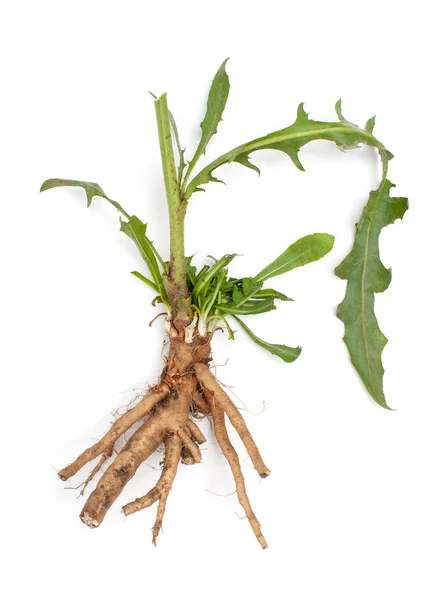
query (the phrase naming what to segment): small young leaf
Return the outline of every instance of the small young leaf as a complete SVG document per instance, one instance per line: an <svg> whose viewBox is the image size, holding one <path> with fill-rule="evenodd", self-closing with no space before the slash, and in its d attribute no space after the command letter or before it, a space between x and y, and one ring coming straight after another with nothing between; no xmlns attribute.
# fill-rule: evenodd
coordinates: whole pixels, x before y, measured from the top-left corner
<svg viewBox="0 0 442 600"><path fill-rule="evenodd" d="M268 298L277 299L283 301L293 301L293 299L289 297L282 293L270 288L265 288L259 290L253 294L252 298L255 299Z"/></svg>
<svg viewBox="0 0 442 600"><path fill-rule="evenodd" d="M238 284L234 286L232 296L233 303L238 307L242 306L245 303L257 293L262 287L262 283L253 278L247 276L238 282L241 283L241 289L239 289Z"/></svg>
<svg viewBox="0 0 442 600"><path fill-rule="evenodd" d="M87 198L87 206L90 206L94 196L98 196L104 198L109 202L120 212L127 218L130 218L127 212L123 209L121 205L108 197L100 186L96 183L64 179L48 179L41 185L40 192L57 187L81 187L85 190Z"/></svg>
<svg viewBox="0 0 442 600"><path fill-rule="evenodd" d="M233 302L235 305L239 305L244 299L244 295L240 289L238 285L235 285L232 292L232 298Z"/></svg>
<svg viewBox="0 0 442 600"><path fill-rule="evenodd" d="M137 271L134 271L130 273L135 276L135 277L143 282L153 289L157 292L158 292L158 288L155 283Z"/></svg>
<svg viewBox="0 0 442 600"><path fill-rule="evenodd" d="M209 269L205 271L202 277L198 276L198 280L194 290L194 297L195 299L199 296L203 289L210 281L214 277L218 274L218 272L228 266L228 264L238 255L234 254L225 255L218 261Z"/></svg>
<svg viewBox="0 0 442 600"><path fill-rule="evenodd" d="M192 265L191 262L193 256L191 257L186 257L186 272L188 284L190 283L190 285L192 289L195 287L197 279L196 270L197 272L196 266Z"/></svg>
<svg viewBox="0 0 442 600"><path fill-rule="evenodd" d="M304 237L300 239L293 244L276 259L255 276L255 280L263 281L290 271L295 268L299 267L318 260L327 254L333 248L334 240L334 236L322 233L316 233Z"/></svg>
<svg viewBox="0 0 442 600"><path fill-rule="evenodd" d="M384 372L381 355L387 339L380 329L374 311L374 293L386 291L391 281L391 271L382 264L379 255L379 236L382 228L402 218L408 207L407 198L392 198L389 191L394 185L386 179L383 179L379 189L371 192L361 220L358 224L353 248L349 254L335 270L337 276L348 281L345 298L338 308L337 315L343 322L345 326L344 340L348 348L352 362L368 390L376 402L384 408L388 408L383 389L383 376Z"/></svg>
<svg viewBox="0 0 442 600"><path fill-rule="evenodd" d="M269 352L279 357L285 362L290 363L295 361L299 356L301 352L301 347L291 347L283 345L268 343L259 338L247 327L243 321L236 316L234 317L245 331L251 338L255 343Z"/></svg>
<svg viewBox="0 0 442 600"><path fill-rule="evenodd" d="M256 301L249 301L245 302L239 306L233 303L228 303L219 305L215 305L215 308L219 310L225 314L231 314L235 315L238 314L243 315L260 314L271 311L276 309L272 298L267 298L262 300Z"/></svg>
<svg viewBox="0 0 442 600"><path fill-rule="evenodd" d="M186 177L186 181L202 154L204 154L207 146L211 138L217 131L218 124L222 119L222 115L228 99L230 85L228 76L225 69L228 58L221 65L213 80L209 93L206 110L206 114L200 125L202 131L200 141L195 153L188 166Z"/></svg>

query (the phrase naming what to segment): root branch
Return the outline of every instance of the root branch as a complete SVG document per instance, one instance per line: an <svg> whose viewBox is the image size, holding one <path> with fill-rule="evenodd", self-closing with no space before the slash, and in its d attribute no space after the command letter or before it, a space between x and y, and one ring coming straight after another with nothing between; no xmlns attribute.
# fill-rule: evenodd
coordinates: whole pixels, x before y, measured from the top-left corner
<svg viewBox="0 0 442 600"><path fill-rule="evenodd" d="M244 444L252 462L260 477L264 478L270 475L270 471L266 466L241 414L237 408L229 397L220 386L206 364L199 363L195 365L195 372L200 383L211 394L210 407L213 415L213 405L221 408L227 415L231 423L240 436Z"/></svg>
<svg viewBox="0 0 442 600"><path fill-rule="evenodd" d="M161 383L150 390L136 406L116 420L106 435L91 447L86 450L74 461L65 468L59 471L58 475L64 482L76 474L81 468L101 454L105 454L114 444L122 434L126 432L129 428L146 415L154 408L156 404L165 398L169 392L169 387L163 383Z"/></svg>
<svg viewBox="0 0 442 600"><path fill-rule="evenodd" d="M215 398L209 391L206 395L210 405L213 419L215 436L222 451L230 466L235 482L238 499L246 514L246 516L257 539L263 549L267 549L267 543L261 529L261 527L253 511L246 491L244 477L242 473L239 458L229 438L225 423L225 419L223 409L215 402Z"/></svg>

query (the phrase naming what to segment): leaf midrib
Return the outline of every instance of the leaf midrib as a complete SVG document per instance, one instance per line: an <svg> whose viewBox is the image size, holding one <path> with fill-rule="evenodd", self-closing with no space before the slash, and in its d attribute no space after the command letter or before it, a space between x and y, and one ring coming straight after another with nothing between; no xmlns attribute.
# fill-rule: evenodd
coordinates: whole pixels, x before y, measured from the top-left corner
<svg viewBox="0 0 442 600"><path fill-rule="evenodd" d="M265 280L270 278L274 276L273 274L291 263L292 262L298 260L311 251L307 250L297 256L293 259L289 260L277 268L273 269L270 273L270 274L266 275L264 279L259 278L259 280L265 281Z"/></svg>
<svg viewBox="0 0 442 600"><path fill-rule="evenodd" d="M373 136L362 130L348 127L323 127L315 129L304 130L297 132L293 132L278 136L268 139L268 135L245 144L241 145L226 153L211 163L196 175L189 184L188 188L192 189L197 185L199 180L203 175L208 174L226 162L232 162L235 157L243 153L249 153L264 147L271 143L272 144L289 140L298 139L307 136L317 136L331 131L338 132L352 132L362 134L363 137L372 142L372 145L382 149L385 147Z"/></svg>
<svg viewBox="0 0 442 600"><path fill-rule="evenodd" d="M362 310L362 332L369 375L373 391L378 401L382 400L379 396L375 387L369 358L368 343L366 329L366 319L365 308L366 304L365 299L365 283L368 258L368 248L372 226L372 222L373 214L375 213L382 195L385 179L382 182L377 194L377 200L371 212L367 229L367 233L364 251L364 258L361 281L361 294L362 302L361 300Z"/></svg>

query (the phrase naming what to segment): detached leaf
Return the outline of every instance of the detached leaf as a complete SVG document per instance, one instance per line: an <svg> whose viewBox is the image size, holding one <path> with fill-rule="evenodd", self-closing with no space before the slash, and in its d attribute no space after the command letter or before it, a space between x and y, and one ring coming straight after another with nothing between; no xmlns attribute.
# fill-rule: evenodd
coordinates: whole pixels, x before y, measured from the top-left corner
<svg viewBox="0 0 442 600"><path fill-rule="evenodd" d="M87 198L87 206L90 206L94 196L98 196L104 198L109 202L120 212L126 217L130 218L127 212L123 209L121 205L108 197L97 183L80 181L79 180L59 179L47 179L41 186L40 191L41 192L57 187L80 187L85 190Z"/></svg>
<svg viewBox="0 0 442 600"><path fill-rule="evenodd" d="M340 100L335 106L339 121L331 122L324 122L312 120L305 111L303 104L299 104L296 121L287 128L273 132L237 147L218 158L197 174L189 184L185 193L185 199L189 199L194 192L202 190L201 186L214 180L212 172L222 165L234 162L240 163L247 167L258 170L249 160L249 155L253 152L266 149L278 150L287 154L298 169L304 170L298 156L301 148L309 142L315 140L330 140L343 150L357 147L362 143L376 148L381 152L387 152L389 158L393 157L386 150L382 143L372 135L372 127L375 123L370 119L367 130L362 129L345 119L342 114Z"/></svg>
<svg viewBox="0 0 442 600"><path fill-rule="evenodd" d="M295 268L299 267L318 260L330 252L334 244L334 236L323 233L316 233L304 237L300 239L293 244L276 259L255 276L255 280L263 281L290 271Z"/></svg>
<svg viewBox="0 0 442 600"><path fill-rule="evenodd" d="M186 176L187 179L202 154L204 154L207 146L211 138L217 131L218 124L222 119L222 115L228 99L230 85L228 76L225 69L228 58L221 65L213 80L209 93L206 110L206 114L200 125L202 132L200 142L192 159L189 164Z"/></svg>
<svg viewBox="0 0 442 600"><path fill-rule="evenodd" d="M383 389L383 379L384 369L382 364L381 355L387 339L380 329L374 311L374 293L383 292L388 288L391 280L391 271L382 264L379 254L379 238L382 228L402 218L408 207L408 200L404 198L395 198L390 196L390 189L395 186L384 178L379 188L370 193L369 200L363 212L362 218L357 227L353 249L340 265L334 270L337 276L348 281L345 298L338 308L337 316L345 324L345 333L344 340L348 348L352 362L368 390L376 402L384 408L388 408Z"/></svg>
<svg viewBox="0 0 442 600"><path fill-rule="evenodd" d="M285 362L290 363L295 361L299 356L301 352L301 347L291 347L283 345L269 343L264 341L259 338L247 327L243 321L236 316L234 317L245 331L251 338L255 343L269 352L279 357Z"/></svg>

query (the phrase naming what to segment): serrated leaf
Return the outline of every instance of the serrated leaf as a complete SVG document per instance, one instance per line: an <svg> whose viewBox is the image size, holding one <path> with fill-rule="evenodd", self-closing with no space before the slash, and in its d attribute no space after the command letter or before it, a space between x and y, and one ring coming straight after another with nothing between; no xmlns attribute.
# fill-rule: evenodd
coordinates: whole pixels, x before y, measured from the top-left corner
<svg viewBox="0 0 442 600"><path fill-rule="evenodd" d="M104 198L116 208L120 212L129 219L128 213L123 209L121 205L108 197L103 190L97 183L74 180L53 178L45 181L40 188L40 192L46 191L46 190L58 187L80 187L85 190L87 198L87 206L90 207L93 197L98 196Z"/></svg>
<svg viewBox="0 0 442 600"><path fill-rule="evenodd" d="M285 362L289 363L293 362L298 358L301 353L301 347L291 347L284 345L268 343L259 338L248 328L242 320L235 316L234 317L245 331L255 343L272 354L276 355L280 358Z"/></svg>
<svg viewBox="0 0 442 600"><path fill-rule="evenodd" d="M327 254L333 248L334 240L334 236L322 233L316 233L304 237L300 239L293 244L276 259L255 276L255 280L264 281L270 278L283 274L296 268L318 260Z"/></svg>
<svg viewBox="0 0 442 600"><path fill-rule="evenodd" d="M185 199L189 199L193 192L203 190L201 186L213 180L213 171L222 165L234 162L240 163L250 168L254 168L249 159L249 155L253 152L266 149L278 150L288 155L297 168L304 170L298 155L301 148L310 141L317 140L328 140L334 142L340 149L348 149L357 147L362 143L376 148L381 152L387 152L382 143L373 136L370 130L371 120L367 131L363 129L345 119L342 114L341 102L339 101L335 106L339 121L333 122L323 122L310 119L304 108L303 104L299 104L296 121L287 128L276 131L247 143L241 145L226 153L211 163L196 175L186 188ZM388 158L393 157L388 152Z"/></svg>
<svg viewBox="0 0 442 600"><path fill-rule="evenodd" d="M235 158L233 162L239 163L247 168L254 170L259 176L261 174L260 170L257 166L250 162L248 154L242 154Z"/></svg>
<svg viewBox="0 0 442 600"><path fill-rule="evenodd" d="M384 372L381 355L387 339L380 329L374 311L374 294L385 291L389 286L391 279L391 271L382 264L379 254L379 237L382 229L396 220L402 218L408 207L407 198L395 198L390 196L390 189L395 186L384 178L378 190L372 191L356 231L354 245L350 253L335 270L337 276L348 281L345 298L338 308L337 316L345 324L345 333L344 340L348 348L352 362L370 394L379 405L388 408L383 389L383 376Z"/></svg>
<svg viewBox="0 0 442 600"><path fill-rule="evenodd" d="M209 93L207 103L206 113L204 118L200 125L201 129L201 138L195 153L188 166L186 177L186 181L200 157L205 153L208 144L211 138L216 134L219 123L222 119L222 115L228 99L230 85L228 76L225 69L228 58L221 65L214 78ZM211 180L217 181L215 178Z"/></svg>

